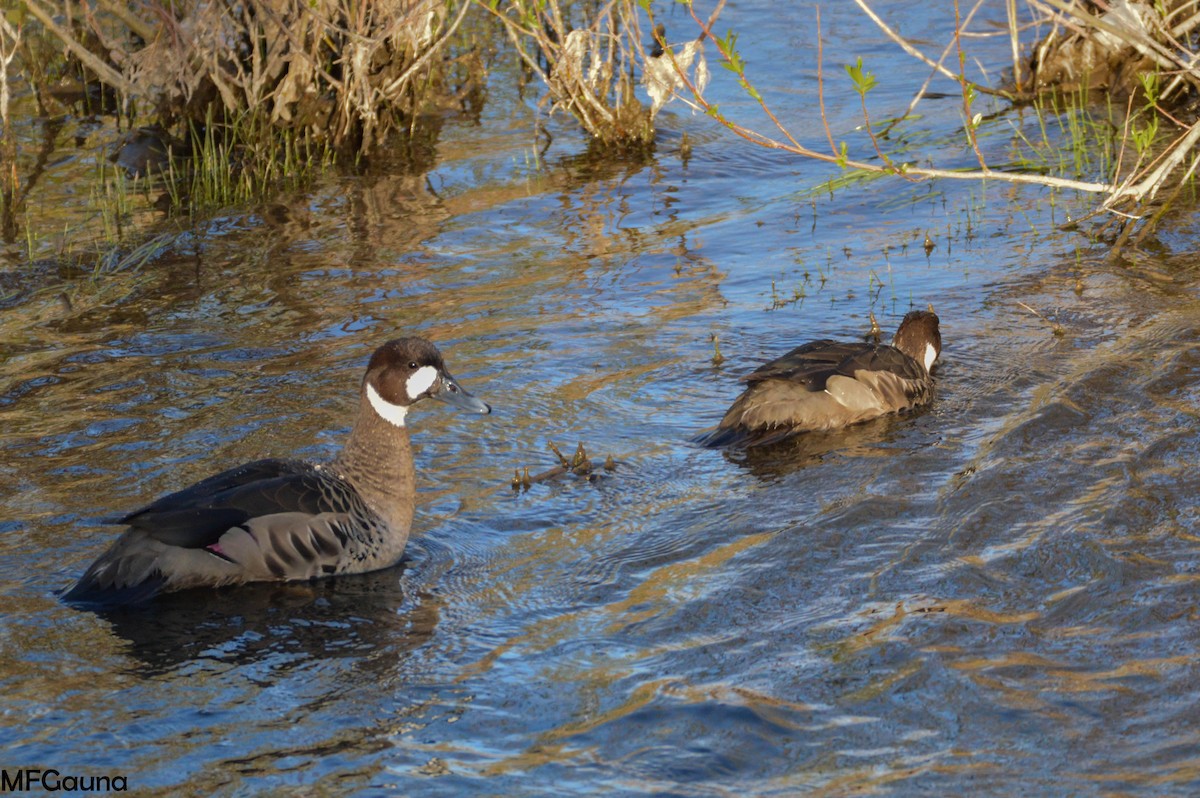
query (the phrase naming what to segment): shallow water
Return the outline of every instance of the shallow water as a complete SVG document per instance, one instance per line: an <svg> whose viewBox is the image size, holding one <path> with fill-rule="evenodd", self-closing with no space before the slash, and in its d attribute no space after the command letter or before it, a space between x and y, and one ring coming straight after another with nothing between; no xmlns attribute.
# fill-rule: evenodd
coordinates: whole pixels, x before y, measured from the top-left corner
<svg viewBox="0 0 1200 798"><path fill-rule="evenodd" d="M1120 264L1054 224L1087 201L1000 186L871 184L812 194L834 172L741 144L682 112L669 117L654 158L594 163L565 123L540 162L531 143L531 113L498 91L479 126L448 124L430 174L333 177L304 196L213 220L136 273L70 278L14 299L0 317L0 584L7 610L0 634L4 767L56 767L64 773L122 773L142 793L558 794L1191 795L1200 783L1197 642L1200 309L1193 228L1176 224L1160 251ZM422 501L405 565L362 578L171 597L147 610L95 616L55 599L117 532L99 521L234 463L264 456L330 457L347 429L362 368L374 345L401 332L433 337L461 382L496 408L488 418L425 405L413 415ZM872 312L889 332L908 308L935 304L947 342L930 410L747 455L699 449L689 439L721 416L745 371L809 338L863 336ZM780 67L781 102L805 133L821 134L804 110L815 76L801 18L765 25L774 5L739 5L739 27L757 32L756 58ZM919 74L849 10L825 11L829 52L876 47L876 71ZM512 491L513 469L543 470L578 442L617 467L593 482L567 478ZM959 110L951 101L930 104L917 138L936 149ZM889 79L872 98L893 109L908 97ZM853 121L851 105L831 107L832 120ZM1018 302L1057 320L1062 336ZM1003 64L1003 43L979 45ZM695 145L682 159L679 131Z"/></svg>

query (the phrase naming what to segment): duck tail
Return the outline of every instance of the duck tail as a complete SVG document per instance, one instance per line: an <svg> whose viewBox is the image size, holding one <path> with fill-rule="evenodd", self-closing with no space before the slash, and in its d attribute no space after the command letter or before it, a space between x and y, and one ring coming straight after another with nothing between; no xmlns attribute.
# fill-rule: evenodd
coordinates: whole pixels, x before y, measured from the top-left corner
<svg viewBox="0 0 1200 798"><path fill-rule="evenodd" d="M60 598L65 602L78 605L109 606L138 604L150 600L162 591L167 581L153 557L119 557L105 556L97 560L71 588L61 594Z"/></svg>
<svg viewBox="0 0 1200 798"><path fill-rule="evenodd" d="M728 448L748 448L768 445L786 440L796 435L796 430L790 427L777 427L752 430L741 426L718 426L703 431L692 438L691 442L707 448L723 449Z"/></svg>

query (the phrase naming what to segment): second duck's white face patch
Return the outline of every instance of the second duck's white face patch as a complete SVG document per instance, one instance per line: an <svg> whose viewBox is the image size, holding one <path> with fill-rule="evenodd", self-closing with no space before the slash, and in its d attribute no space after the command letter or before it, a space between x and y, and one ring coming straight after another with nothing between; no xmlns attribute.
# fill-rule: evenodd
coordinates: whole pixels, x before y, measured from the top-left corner
<svg viewBox="0 0 1200 798"><path fill-rule="evenodd" d="M406 387L410 400L414 401L421 397L433 384L438 376L438 371L435 367L429 366L422 366L413 373L407 380Z"/></svg>
<svg viewBox="0 0 1200 798"><path fill-rule="evenodd" d="M924 363L927 372L931 370L933 365L937 359L938 354L933 344L927 343L925 352Z"/></svg>
<svg viewBox="0 0 1200 798"><path fill-rule="evenodd" d="M385 420L398 427L404 427L407 410L407 406L393 404L384 399L369 382L366 387L367 396L374 410Z"/></svg>

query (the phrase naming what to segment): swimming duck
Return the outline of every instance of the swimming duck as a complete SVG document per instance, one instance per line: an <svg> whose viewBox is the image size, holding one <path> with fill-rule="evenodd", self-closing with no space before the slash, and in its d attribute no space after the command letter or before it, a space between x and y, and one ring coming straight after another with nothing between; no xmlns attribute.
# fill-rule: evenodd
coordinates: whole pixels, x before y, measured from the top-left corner
<svg viewBox="0 0 1200 798"><path fill-rule="evenodd" d="M406 423L409 407L428 396L476 413L490 414L491 406L467 393L446 369L440 351L426 339L411 337L388 341L373 353L362 381L357 419L343 448L330 464L317 464L291 459L263 459L230 469L160 499L117 520L129 527L62 598L70 602L120 604L142 602L162 592L264 581L289 581L372 571L398 563L407 542L416 501L415 472Z"/></svg>
<svg viewBox="0 0 1200 798"><path fill-rule="evenodd" d="M926 404L932 399L934 387L930 372L942 349L938 317L933 311L910 311L903 319L890 345L822 340L807 343L762 366L742 379L749 385L734 402L718 425L698 440L707 446L760 445L781 440L797 433L837 429L891 413L901 412Z"/></svg>

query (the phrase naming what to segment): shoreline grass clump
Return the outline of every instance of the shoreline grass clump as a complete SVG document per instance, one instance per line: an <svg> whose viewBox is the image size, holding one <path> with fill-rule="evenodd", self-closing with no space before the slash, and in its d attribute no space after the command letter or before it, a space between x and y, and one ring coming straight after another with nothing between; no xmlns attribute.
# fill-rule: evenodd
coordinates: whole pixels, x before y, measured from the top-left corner
<svg viewBox="0 0 1200 798"><path fill-rule="evenodd" d="M115 93L122 108L134 103L170 131L179 134L178 124L201 125L254 115L271 128L300 131L339 150L368 154L393 131L409 125L438 91L446 66L438 57L466 15L470 0L374 0L370 4L343 0L248 0L238 4L151 0L134 9L117 0L97 0L94 7L47 0L22 0L22 8L59 42L85 84Z"/></svg>
<svg viewBox="0 0 1200 798"><path fill-rule="evenodd" d="M111 117L121 133L110 158L145 190L152 188L160 195L153 207L194 216L218 208L261 201L279 190L301 186L337 160L358 166L377 154L392 156L398 138L424 139L421 126L436 118L448 99L460 98L485 77L466 48L456 55L451 45L474 0L252 0L230 3L100 0L85 5L71 0L20 0L0 17L0 233L6 242L18 241L29 222L27 200L58 145L50 133L25 155L12 131L9 109L10 84L50 130L63 118ZM112 244L127 210L120 202L104 211L99 239ZM91 196L120 200L127 190L113 181L112 170L99 169Z"/></svg>

